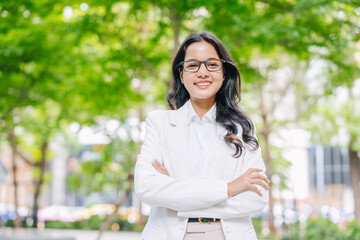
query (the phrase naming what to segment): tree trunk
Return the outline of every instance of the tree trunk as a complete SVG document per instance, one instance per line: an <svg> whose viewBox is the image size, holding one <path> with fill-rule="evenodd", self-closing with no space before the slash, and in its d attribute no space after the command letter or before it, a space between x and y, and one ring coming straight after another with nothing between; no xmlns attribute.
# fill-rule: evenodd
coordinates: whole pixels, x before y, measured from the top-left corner
<svg viewBox="0 0 360 240"><path fill-rule="evenodd" d="M22 226L20 220L20 218L18 212L18 189L17 172L16 155L17 149L16 151L17 146L14 132L12 131L9 135L10 143L12 151L12 158L11 156L12 164L13 183L14 189L14 199L15 211L16 217L14 221L14 227L17 228L21 228Z"/></svg>
<svg viewBox="0 0 360 240"><path fill-rule="evenodd" d="M133 174L129 174L127 181L128 181L129 185L125 191L125 192L122 197L118 199L117 203L115 204L115 208L112 214L108 215L105 221L102 225L99 231L97 238L97 240L100 240L105 230L108 229L112 221L116 215L119 208L130 193L132 188L133 188L134 175ZM144 109L140 107L139 114L139 122L143 121L144 115ZM139 223L142 227L144 224L144 216L142 216L141 211L141 200L140 202L140 209L139 207L140 215L140 219ZM141 144L140 140L137 146L137 152L139 155ZM140 132L141 131L140 126L140 124L138 127ZM132 161L136 162L136 158Z"/></svg>
<svg viewBox="0 0 360 240"><path fill-rule="evenodd" d="M33 201L33 228L37 228L38 219L38 215L37 215L39 207L39 204L38 204L41 188L44 181L45 170L46 166L46 152L48 147L48 143L47 139L45 139L42 145L41 150L41 159L39 164L38 167L40 171L40 175L38 180L35 180L35 191Z"/></svg>
<svg viewBox="0 0 360 240"><path fill-rule="evenodd" d="M140 218L138 224L140 227L144 227L145 225L145 217L142 213L142 202L143 201L139 200L139 212ZM139 122L141 123L143 121L144 117L144 109L142 106L139 110ZM137 144L137 155L140 154L141 147L142 143L140 140ZM139 123L138 128L139 132L141 132L140 124ZM136 159L137 161L136 157L134 160L134 164L136 164Z"/></svg>
<svg viewBox="0 0 360 240"><path fill-rule="evenodd" d="M115 204L115 208L113 212L109 215L107 217L105 221L102 225L99 231L98 235L97 240L100 240L105 230L106 231L108 229L112 221L116 215L120 206L121 206L123 202L127 197L131 191L133 184L133 176L131 175L130 174L128 179L129 185L122 197L117 200L119 201Z"/></svg>
<svg viewBox="0 0 360 240"><path fill-rule="evenodd" d="M357 152L353 150L352 146L354 142L353 139L352 139L348 149L349 153L350 168L350 172L351 184L353 192L354 200L354 211L356 219L360 222L360 188L359 184L360 180L359 165L359 158Z"/></svg>
<svg viewBox="0 0 360 240"><path fill-rule="evenodd" d="M268 123L268 118L269 112L266 108L265 106L264 93L263 84L260 84L259 89L260 89L259 94L259 103L260 113L263 123L263 128L261 132L262 137L263 135L264 141L264 156L266 168L266 174L269 180L271 180L273 170L272 167L269 138L270 132L271 131L269 121ZM274 218L273 209L274 202L272 194L272 182L270 182L269 187L270 187L269 194L269 215L268 220L270 232L274 237L276 233L276 230L274 222Z"/></svg>
<svg viewBox="0 0 360 240"><path fill-rule="evenodd" d="M267 177L271 180L272 174L272 165L270 151L269 136L269 132L267 122L264 122L264 129L261 134L263 135L264 141L264 155L265 153L264 159L265 157L266 173ZM272 182L270 182L269 187L270 187L269 194L269 217L268 219L269 227L271 234L275 235L276 234L276 230L274 222L274 215L273 210L274 202L272 194Z"/></svg>

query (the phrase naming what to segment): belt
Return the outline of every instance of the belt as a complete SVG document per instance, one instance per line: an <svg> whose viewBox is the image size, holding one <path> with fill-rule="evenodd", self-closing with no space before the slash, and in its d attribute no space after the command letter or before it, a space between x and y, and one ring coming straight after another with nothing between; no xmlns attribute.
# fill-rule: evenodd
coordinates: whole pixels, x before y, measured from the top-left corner
<svg viewBox="0 0 360 240"><path fill-rule="evenodd" d="M198 222L204 224L209 224L215 222L220 221L220 219L214 218L189 218L188 222Z"/></svg>

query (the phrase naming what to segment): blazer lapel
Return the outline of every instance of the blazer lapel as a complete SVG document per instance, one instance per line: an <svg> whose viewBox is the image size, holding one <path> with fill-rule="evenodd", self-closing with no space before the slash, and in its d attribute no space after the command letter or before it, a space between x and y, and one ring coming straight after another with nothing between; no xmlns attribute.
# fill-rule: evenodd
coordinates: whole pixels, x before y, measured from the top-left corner
<svg viewBox="0 0 360 240"><path fill-rule="evenodd" d="M174 111L170 111L170 119L168 129L166 136L166 142L167 146L168 154L172 167L175 178L189 177L190 175L189 145L187 117L187 113L186 104L182 107Z"/></svg>

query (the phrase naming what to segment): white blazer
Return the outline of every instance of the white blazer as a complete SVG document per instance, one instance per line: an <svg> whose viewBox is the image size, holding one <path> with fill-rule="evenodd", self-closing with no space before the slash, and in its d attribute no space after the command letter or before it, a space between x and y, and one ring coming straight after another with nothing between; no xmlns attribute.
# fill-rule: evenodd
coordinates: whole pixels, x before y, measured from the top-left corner
<svg viewBox="0 0 360 240"><path fill-rule="evenodd" d="M253 191L245 191L233 197L228 197L227 190L227 184L250 168L256 168L265 169L260 148L255 151L245 144L245 150L239 158L234 158L235 147L222 141L217 156L217 174L208 179L190 178L190 165L188 153L188 137L187 112L184 106L177 110L157 110L150 113L146 120L146 136L136 163L135 172L135 193L142 201L152 206L149 218L142 234L143 240L183 240L185 234L188 217L201 217L220 218L226 240L253 240L257 239L251 220L250 215L262 212L268 201L268 191L258 185L263 196L261 197ZM168 171L169 176L160 173L150 164L156 159L162 163ZM218 135L222 140L227 132L223 126L217 125ZM242 129L239 125L239 139L241 139Z"/></svg>

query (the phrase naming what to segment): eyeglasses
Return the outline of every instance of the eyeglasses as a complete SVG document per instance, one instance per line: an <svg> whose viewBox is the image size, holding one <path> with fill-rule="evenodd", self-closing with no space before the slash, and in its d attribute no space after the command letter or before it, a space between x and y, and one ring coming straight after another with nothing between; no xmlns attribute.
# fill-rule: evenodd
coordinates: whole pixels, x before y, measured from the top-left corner
<svg viewBox="0 0 360 240"><path fill-rule="evenodd" d="M202 63L204 63L207 70L210 72L218 71L222 69L223 67L223 63L226 62L224 59L208 59L210 60L203 61L191 60L179 62L181 67L182 65L185 72L190 72L194 73L198 71L199 70Z"/></svg>

